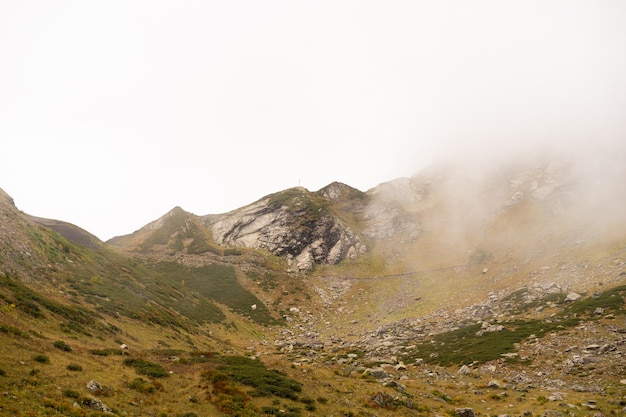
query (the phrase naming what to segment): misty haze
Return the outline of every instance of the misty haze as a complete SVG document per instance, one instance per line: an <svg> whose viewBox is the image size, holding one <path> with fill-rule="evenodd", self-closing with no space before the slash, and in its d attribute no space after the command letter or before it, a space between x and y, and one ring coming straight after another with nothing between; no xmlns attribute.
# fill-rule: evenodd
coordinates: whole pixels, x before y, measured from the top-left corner
<svg viewBox="0 0 626 417"><path fill-rule="evenodd" d="M0 1L0 348L0 415L96 417L110 416L459 417L597 417L626 415L626 102L626 3L620 1L432 2L159 1L93 2Z"/></svg>

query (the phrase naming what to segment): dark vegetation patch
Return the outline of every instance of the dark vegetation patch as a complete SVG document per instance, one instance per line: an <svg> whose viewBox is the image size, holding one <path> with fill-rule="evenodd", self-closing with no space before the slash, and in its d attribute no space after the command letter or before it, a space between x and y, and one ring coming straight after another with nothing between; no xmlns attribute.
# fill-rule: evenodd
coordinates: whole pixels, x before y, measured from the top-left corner
<svg viewBox="0 0 626 417"><path fill-rule="evenodd" d="M72 350L71 346L66 343L67 342L61 341L55 341L54 343L53 341L53 346L58 349L67 352L71 352Z"/></svg>
<svg viewBox="0 0 626 417"><path fill-rule="evenodd" d="M113 355L122 356L126 356L129 354L128 353L120 349L116 349L108 348L106 349L93 349L89 351L92 355L101 356L108 356Z"/></svg>
<svg viewBox="0 0 626 417"><path fill-rule="evenodd" d="M42 354L38 354L33 357L33 360L39 363L48 364L50 363L50 358L46 355Z"/></svg>
<svg viewBox="0 0 626 417"><path fill-rule="evenodd" d="M208 298L194 294L192 290L186 287L184 274L169 274L165 272L174 269L166 265L164 272L161 263L147 264L102 249L92 255L98 261L86 263L69 279L74 290L83 295L86 301L93 305L99 311L115 318L119 314L149 323L191 331L194 325L222 321L225 317L222 311Z"/></svg>
<svg viewBox="0 0 626 417"><path fill-rule="evenodd" d="M267 369L261 361L246 357L240 356L225 356L220 358L222 363L217 367L218 372L221 372L227 375L235 381L254 388L250 395L254 396L276 396L295 400L302 389L302 384L286 376L278 371Z"/></svg>
<svg viewBox="0 0 626 417"><path fill-rule="evenodd" d="M505 330L494 332L486 332L478 337L476 333L481 329L481 324L474 324L436 335L429 341L416 345L416 353L408 356L410 361L421 357L425 362L447 366L455 364L468 364L474 362L485 362L501 358L502 354L514 352L516 343L520 342L532 334L540 337L549 332L560 330L574 326L580 322L577 318L549 321L536 320L522 321L524 320L505 322Z"/></svg>
<svg viewBox="0 0 626 417"><path fill-rule="evenodd" d="M273 324L277 321L272 317L268 309L258 298L241 286L237 280L234 268L230 265L212 264L199 267L190 267L171 262L163 262L153 266L174 281L183 282L185 287L202 296L227 306L235 312L249 317L260 324ZM256 304L257 308L253 310L251 306Z"/></svg>
<svg viewBox="0 0 626 417"><path fill-rule="evenodd" d="M88 325L95 324L95 319L99 316L83 308L76 306L68 306L47 298L18 281L17 277L13 277L3 274L0 277L0 290L4 300L14 305L19 310L35 318L44 318L45 315L41 308L44 308L50 312L68 320L72 322Z"/></svg>
<svg viewBox="0 0 626 417"><path fill-rule="evenodd" d="M216 302L225 305L235 312L248 316L259 323L270 324L275 322L266 306L238 283L234 270L231 266L211 265L199 268L189 268L173 263L151 263L130 258L105 247L95 250L79 246L46 229L32 228L29 232L33 247L50 259L69 265L67 257L72 256L71 274L64 273L58 277L71 286L66 292L75 304L69 305L52 300L22 284L18 277L0 273L0 302L6 303L6 309L14 309L35 318L40 319L52 314L62 319L61 329L64 333L89 335L120 332L118 328L103 321L106 316L117 318L121 315L148 323L194 332L197 324L222 322L226 317ZM169 218L162 235L154 235L152 244L167 243L166 236L169 232L181 226L192 235L180 235L185 241L194 236L197 228L189 215L180 210ZM205 248L201 247L204 238L188 244L191 252L202 252ZM93 306L93 310L80 307L78 303L86 303ZM51 270L50 278L61 272ZM223 253L222 248L213 248L218 253ZM234 250L231 255L239 254L239 250ZM256 303L257 309L251 308Z"/></svg>
<svg viewBox="0 0 626 417"><path fill-rule="evenodd" d="M594 313L598 307L604 310L604 314L623 311L626 294L626 285L614 288L574 302L563 307L560 313L543 320L514 320L498 323L505 326L505 330L494 332L485 332L477 336L482 324L475 324L467 325L458 329L436 335L430 339L416 345L416 351L406 356L406 361L412 361L418 358L422 359L427 363L449 366L455 364L466 364L474 362L485 362L501 358L503 354L514 352L516 343L520 343L532 334L540 338L547 333L564 330L576 326L583 320L592 320L602 317ZM512 293L511 299L524 296L523 292ZM560 297L548 296L556 301Z"/></svg>
<svg viewBox="0 0 626 417"><path fill-rule="evenodd" d="M568 305L564 309L563 314L576 315L586 317L594 317L594 312L599 308L604 310L604 314L610 313L614 314L623 311L626 294L626 285L621 285L605 291L601 293L597 293L589 297L577 301Z"/></svg>
<svg viewBox="0 0 626 417"><path fill-rule="evenodd" d="M124 360L124 365L128 366L133 367L138 374L152 377L159 378L168 377L169 373L159 364L141 359L135 358L129 358Z"/></svg>
<svg viewBox="0 0 626 417"><path fill-rule="evenodd" d="M26 339L30 336L25 332L13 326L0 324L0 333L6 334L12 336L18 337Z"/></svg>
<svg viewBox="0 0 626 417"><path fill-rule="evenodd" d="M251 397L277 397L297 401L302 389L302 384L275 370L270 370L261 361L247 357L239 356L223 356L211 353L207 354L193 355L196 359L201 359L207 368L203 375L203 379L210 383L212 388L210 396L212 403L223 413L235 415L258 415L259 410L252 404ZM300 415L301 409L295 406L287 407L291 415ZM312 400L306 397L305 404L312 412L315 407ZM270 415L273 408L263 408L262 412ZM244 391L244 386L252 388ZM281 415L287 415L281 411Z"/></svg>
<svg viewBox="0 0 626 417"><path fill-rule="evenodd" d="M77 364L68 364L66 368L67 370L75 372L79 372L83 370L83 368L81 365Z"/></svg>

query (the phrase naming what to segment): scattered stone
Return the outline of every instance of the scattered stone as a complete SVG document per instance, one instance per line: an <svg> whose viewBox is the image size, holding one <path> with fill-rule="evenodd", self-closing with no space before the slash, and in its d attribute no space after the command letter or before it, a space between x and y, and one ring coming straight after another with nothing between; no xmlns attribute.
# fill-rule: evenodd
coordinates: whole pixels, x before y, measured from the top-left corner
<svg viewBox="0 0 626 417"><path fill-rule="evenodd" d="M92 409L106 413L111 413L112 409L110 408L100 400L96 398L87 398L83 399L82 404Z"/></svg>
<svg viewBox="0 0 626 417"><path fill-rule="evenodd" d="M500 382L496 380L490 380L487 385L487 388L491 388L498 389L502 387Z"/></svg>
<svg viewBox="0 0 626 417"><path fill-rule="evenodd" d="M564 301L567 302L572 302L577 300L581 298L581 295L574 292L570 292L567 296Z"/></svg>
<svg viewBox="0 0 626 417"><path fill-rule="evenodd" d="M91 392L98 392L102 391L103 387L101 384L93 380L91 380L87 383L86 388Z"/></svg>
<svg viewBox="0 0 626 417"><path fill-rule="evenodd" d="M582 406L587 408L591 410L594 410L598 408L596 402L597 401L591 400L586 401L588 402L582 403Z"/></svg>
<svg viewBox="0 0 626 417"><path fill-rule="evenodd" d="M561 412L554 410L547 410L541 415L544 417L564 417L564 414Z"/></svg>
<svg viewBox="0 0 626 417"><path fill-rule="evenodd" d="M456 408L454 411L457 416L460 417L475 417L475 414L474 409L470 408Z"/></svg>
<svg viewBox="0 0 626 417"><path fill-rule="evenodd" d="M457 372L457 374L462 375L467 375L471 373L471 368L466 365L463 365Z"/></svg>
<svg viewBox="0 0 626 417"><path fill-rule="evenodd" d="M381 408L388 409L395 409L396 405L394 397L388 394L383 393L379 391L369 399L377 406Z"/></svg>
<svg viewBox="0 0 626 417"><path fill-rule="evenodd" d="M368 370L369 375L370 375L377 379L383 379L389 377L389 376L385 370L379 367L377 368L373 368Z"/></svg>

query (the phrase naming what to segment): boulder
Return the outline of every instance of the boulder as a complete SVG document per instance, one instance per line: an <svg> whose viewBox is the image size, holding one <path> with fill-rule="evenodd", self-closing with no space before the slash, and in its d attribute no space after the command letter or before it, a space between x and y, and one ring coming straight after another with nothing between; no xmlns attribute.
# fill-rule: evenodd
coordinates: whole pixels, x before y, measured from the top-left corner
<svg viewBox="0 0 626 417"><path fill-rule="evenodd" d="M581 295L574 292L569 292L564 301L567 302L572 302L577 300L581 298Z"/></svg>
<svg viewBox="0 0 626 417"><path fill-rule="evenodd" d="M456 408L454 411L457 417L475 417L475 414L474 409L470 408Z"/></svg>
<svg viewBox="0 0 626 417"><path fill-rule="evenodd" d="M467 375L471 373L471 368L466 365L463 365L457 372L457 374L462 375Z"/></svg>

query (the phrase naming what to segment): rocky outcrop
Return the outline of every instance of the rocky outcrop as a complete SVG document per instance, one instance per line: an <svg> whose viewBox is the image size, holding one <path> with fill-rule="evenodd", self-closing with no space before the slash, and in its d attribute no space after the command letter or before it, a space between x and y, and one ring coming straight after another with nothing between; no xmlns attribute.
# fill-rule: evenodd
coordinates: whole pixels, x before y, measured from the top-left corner
<svg viewBox="0 0 626 417"><path fill-rule="evenodd" d="M387 240L399 235L403 235L407 236L409 240L413 241L417 239L421 232L421 227L415 215L409 214L398 204L384 200L373 201L368 207L365 215L363 219L365 223L363 234L369 238L376 240Z"/></svg>
<svg viewBox="0 0 626 417"><path fill-rule="evenodd" d="M424 198L424 190L417 185L419 183L408 178L399 178L380 184L367 192L370 199L363 217L364 223L363 235L374 240L388 240L396 236L402 235L413 241L417 239L421 232L421 226L416 214L407 212L403 206L420 201Z"/></svg>
<svg viewBox="0 0 626 417"><path fill-rule="evenodd" d="M383 183L371 189L368 193L374 197L382 200L400 203L413 203L421 200L424 198L425 190L425 186L416 181L406 178L397 178L397 179Z"/></svg>
<svg viewBox="0 0 626 417"><path fill-rule="evenodd" d="M278 256L286 257L296 270L311 270L315 264L334 264L347 257L355 258L364 248L358 235L337 217L332 214L328 200L302 188L295 188L274 194L245 207L222 215L208 224L215 242L221 245L251 248L264 249Z"/></svg>
<svg viewBox="0 0 626 417"><path fill-rule="evenodd" d="M572 179L568 177L567 172L568 168L567 164L561 161L554 161L547 163L543 163L531 170L525 171L517 175L509 181L510 188L513 193L506 199L502 205L503 208L514 206L518 204L526 199L530 199L536 202L544 202L548 204L552 213L556 215L562 213L566 208L566 204L570 199L570 195L572 184Z"/></svg>

